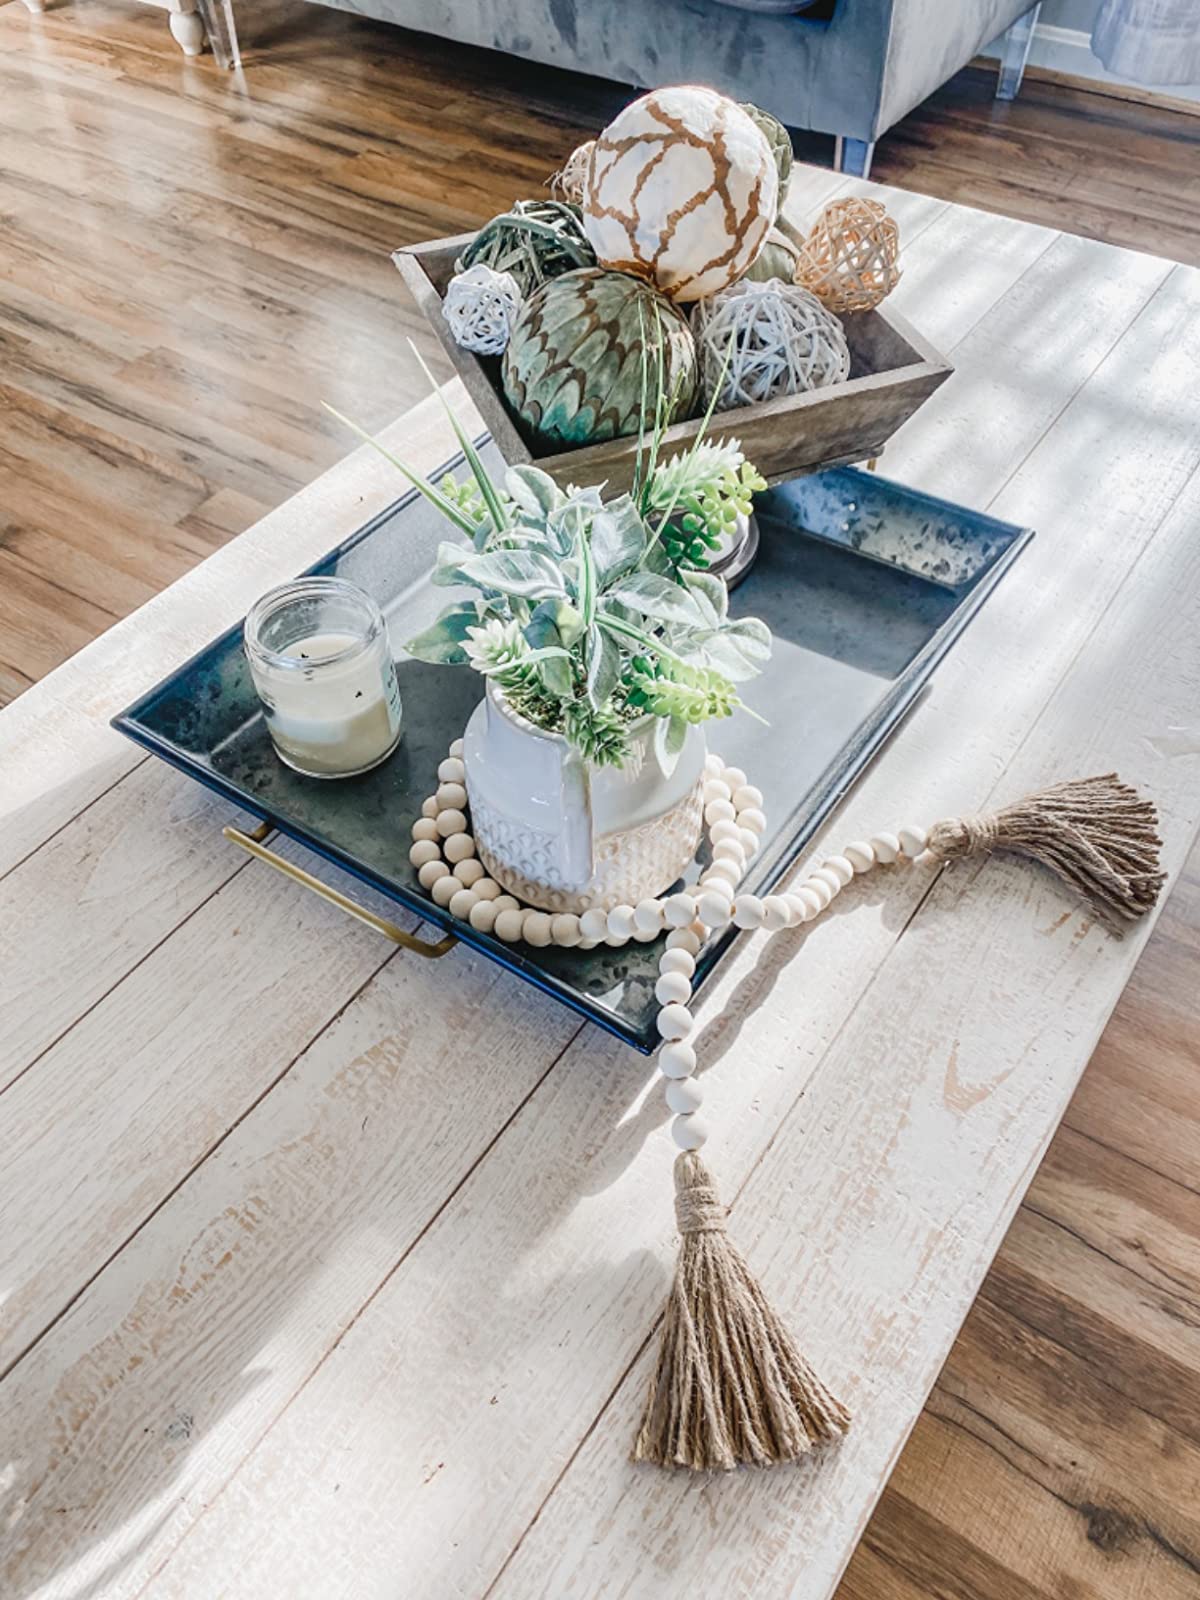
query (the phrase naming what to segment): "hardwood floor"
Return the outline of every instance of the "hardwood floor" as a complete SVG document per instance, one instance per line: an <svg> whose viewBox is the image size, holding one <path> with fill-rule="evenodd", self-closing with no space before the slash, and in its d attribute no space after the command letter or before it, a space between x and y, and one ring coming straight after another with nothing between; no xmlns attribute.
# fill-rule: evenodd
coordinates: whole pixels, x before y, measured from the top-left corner
<svg viewBox="0 0 1200 1600"><path fill-rule="evenodd" d="M293 1L240 9L248 65L241 81L178 55L160 13L141 6L65 4L34 20L16 0L0 8L0 704L347 452L348 440L318 405L323 398L372 426L404 410L424 389L405 339L441 365L386 256L398 243L469 227L538 184L574 142L594 132L626 98L618 87L529 69ZM1200 1596L1200 1092L1196 963L1200 938L1200 860L1192 859L1122 1000L842 1584L842 1600L1171 1600ZM884 181L1200 263L1200 118L1031 80L1015 105L995 104L990 74L968 69L879 143L874 175ZM828 141L811 140L802 153L827 160Z"/></svg>

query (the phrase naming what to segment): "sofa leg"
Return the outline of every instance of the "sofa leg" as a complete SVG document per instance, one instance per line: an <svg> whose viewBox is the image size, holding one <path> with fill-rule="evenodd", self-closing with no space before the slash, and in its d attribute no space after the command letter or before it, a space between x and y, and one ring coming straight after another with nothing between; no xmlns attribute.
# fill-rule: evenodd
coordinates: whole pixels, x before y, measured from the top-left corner
<svg viewBox="0 0 1200 1600"><path fill-rule="evenodd" d="M1004 35L1003 48L995 98L1008 101L1014 100L1019 92L1040 9L1040 1L1013 23Z"/></svg>
<svg viewBox="0 0 1200 1600"><path fill-rule="evenodd" d="M836 171L866 179L869 175L875 146L874 141L869 142L848 137L836 136L834 166Z"/></svg>

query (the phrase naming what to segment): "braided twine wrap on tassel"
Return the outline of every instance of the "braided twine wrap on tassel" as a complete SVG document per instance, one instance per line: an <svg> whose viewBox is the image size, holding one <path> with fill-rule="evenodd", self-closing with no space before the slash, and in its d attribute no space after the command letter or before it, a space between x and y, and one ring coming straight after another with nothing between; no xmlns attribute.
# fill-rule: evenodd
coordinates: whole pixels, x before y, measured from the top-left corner
<svg viewBox="0 0 1200 1600"><path fill-rule="evenodd" d="M1167 878L1160 868L1156 810L1152 803L1112 773L1058 784L992 813L938 822L929 833L928 850L943 862L1004 848L1019 852L1043 864L1088 899L1109 926L1119 931L1122 923L1136 920L1154 905Z"/></svg>
<svg viewBox="0 0 1200 1600"><path fill-rule="evenodd" d="M657 1364L633 1454L634 1460L695 1470L730 1469L742 1465L768 1466L798 1460L819 1444L845 1434L851 1417L818 1379L767 1302L761 1287L726 1234L726 1213L712 1179L696 1152L680 1153L675 1163L676 1213L682 1243L675 1278L665 1314Z"/></svg>

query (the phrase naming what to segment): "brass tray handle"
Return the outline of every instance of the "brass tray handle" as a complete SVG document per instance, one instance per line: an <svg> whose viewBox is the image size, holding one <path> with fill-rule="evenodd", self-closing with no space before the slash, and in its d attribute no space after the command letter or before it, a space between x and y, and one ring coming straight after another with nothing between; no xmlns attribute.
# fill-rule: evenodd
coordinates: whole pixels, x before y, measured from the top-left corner
<svg viewBox="0 0 1200 1600"><path fill-rule="evenodd" d="M246 831L230 823L223 828L224 837L255 857L403 948L428 959L435 959L446 955L459 941L455 935L448 934L435 943L419 939L387 919L383 918L274 851L266 842L275 830L271 823L265 821L252 831Z"/></svg>

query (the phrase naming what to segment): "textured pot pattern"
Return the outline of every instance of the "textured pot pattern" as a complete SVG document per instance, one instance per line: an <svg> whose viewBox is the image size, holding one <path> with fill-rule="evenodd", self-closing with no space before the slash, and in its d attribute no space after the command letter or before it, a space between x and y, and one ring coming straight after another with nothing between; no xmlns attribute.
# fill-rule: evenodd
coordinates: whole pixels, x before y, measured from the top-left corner
<svg viewBox="0 0 1200 1600"><path fill-rule="evenodd" d="M659 772L649 748L651 727L636 741L634 755L626 770L590 768L560 736L545 733L513 714L491 688L470 720L463 741L472 827L480 860L493 879L525 902L548 911L580 913L593 907L604 909L658 895L676 881L694 856L702 830L702 781L706 747L702 729L692 729L675 771L668 780Z"/></svg>

